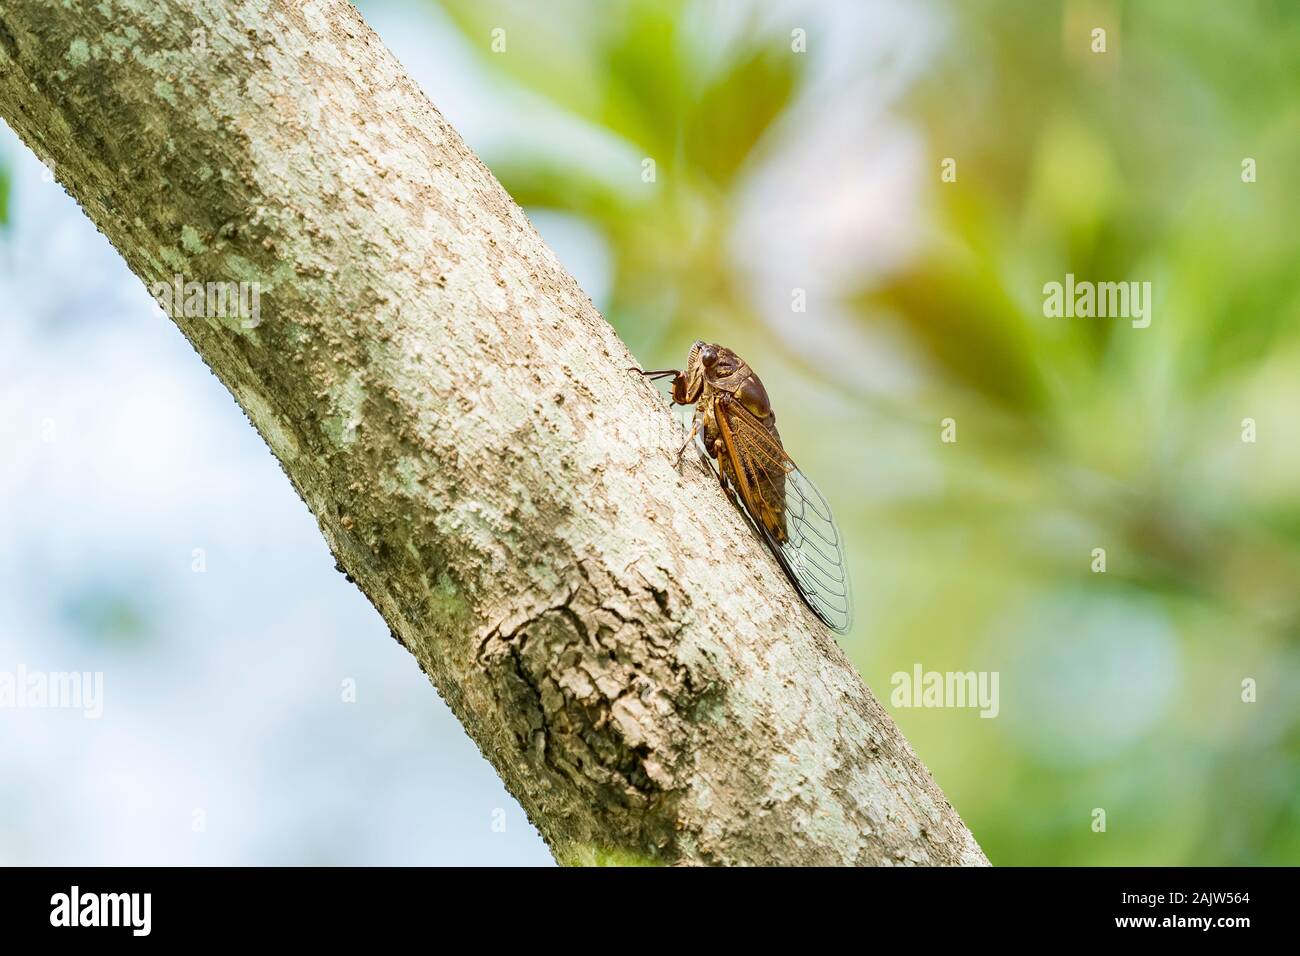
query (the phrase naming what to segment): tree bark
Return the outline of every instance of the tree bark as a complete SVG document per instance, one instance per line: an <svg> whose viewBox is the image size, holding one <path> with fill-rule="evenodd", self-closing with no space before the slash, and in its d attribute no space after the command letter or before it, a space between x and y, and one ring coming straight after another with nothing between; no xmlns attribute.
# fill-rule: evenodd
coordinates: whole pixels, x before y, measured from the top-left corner
<svg viewBox="0 0 1300 956"><path fill-rule="evenodd" d="M244 409L317 519L332 552L413 654L562 862L770 864L986 864L984 855L900 733L823 627L799 602L773 560L702 470L670 463L681 429L652 388L626 371L635 361L520 211L347 2L340 0L4 0L0 8L0 115L45 162L144 282L259 282L261 321L178 316L178 326Z"/></svg>

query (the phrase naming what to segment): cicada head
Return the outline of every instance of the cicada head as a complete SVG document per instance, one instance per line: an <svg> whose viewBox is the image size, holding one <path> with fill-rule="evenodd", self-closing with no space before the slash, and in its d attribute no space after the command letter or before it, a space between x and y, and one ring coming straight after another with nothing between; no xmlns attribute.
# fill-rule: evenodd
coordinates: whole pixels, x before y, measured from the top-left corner
<svg viewBox="0 0 1300 956"><path fill-rule="evenodd" d="M751 373L747 365L735 352L723 346L698 341L693 345L688 365L688 372L693 367L698 366L700 373L708 384L717 389L734 393Z"/></svg>

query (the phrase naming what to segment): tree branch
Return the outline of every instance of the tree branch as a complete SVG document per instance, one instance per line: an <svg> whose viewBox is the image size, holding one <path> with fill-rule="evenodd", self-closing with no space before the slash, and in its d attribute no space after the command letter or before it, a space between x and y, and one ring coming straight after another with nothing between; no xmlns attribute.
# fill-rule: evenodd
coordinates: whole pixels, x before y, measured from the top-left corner
<svg viewBox="0 0 1300 956"><path fill-rule="evenodd" d="M178 316L178 326L238 401L316 517L332 552L415 656L562 862L627 861L782 864L986 863L980 849L877 701L707 475L670 465L679 429L652 389L626 372L633 358L497 182L451 129L351 6L342 0L6 0L0 11L0 114L55 173L144 282L258 282L261 318Z"/></svg>

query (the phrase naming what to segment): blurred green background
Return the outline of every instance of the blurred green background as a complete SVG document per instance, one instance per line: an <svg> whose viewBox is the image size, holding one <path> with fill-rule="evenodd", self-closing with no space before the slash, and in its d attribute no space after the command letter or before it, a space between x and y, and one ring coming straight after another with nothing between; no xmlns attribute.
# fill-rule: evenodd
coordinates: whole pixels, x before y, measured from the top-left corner
<svg viewBox="0 0 1300 956"><path fill-rule="evenodd" d="M858 621L843 645L996 864L1294 864L1300 861L1300 189L1300 6L1290 0L952 0L853 2L360 0L361 11L530 216L645 367L679 366L696 337L731 345L759 372L773 400L787 449L830 498L849 542ZM78 287L91 304L29 305L32 332L4 332L6 405L19 409L17 466L4 487L38 516L6 527L26 570L4 575L18 654L39 664L49 633L71 628L70 648L113 643L99 605L126 609L154 650L122 650L122 673L140 673L182 634L202 652L239 633L253 654L283 646L284 682L266 675L265 714L225 688L243 679L188 663L137 688L143 727L172 710L147 695L161 685L190 701L211 682L211 707L235 708L257 727L310 726L320 745L305 757L287 730L206 763L197 736L162 744L148 795L189 827L190 806L241 807L242 842L191 850L137 822L156 849L130 860L92 827L60 857L0 825L0 858L29 862L541 862L541 846L455 724L439 706L365 604L337 578L312 523L245 422L129 275L121 275L133 381L160 362L146 400L114 395L122 367L69 362L69 349L110 326L49 324L48 315L103 315L98 282L68 258L51 206L32 205L24 241L7 224L5 295ZM91 458L106 470L125 442L144 442L110 498L125 523L101 529L110 562L32 563L54 527L59 561L96 533L67 517L83 494L73 465L41 458L34 422L89 420L118 408L129 424ZM1082 280L1151 282L1152 320L1044 317L1043 286L1070 273ZM999 714L895 706L890 678L914 669L999 672ZM51 758L0 739L14 777L0 804L34 834L57 832L75 812L42 823L49 794L64 792ZM257 567L271 564L311 575L312 628L285 608L276 626L259 607L283 603L284 582L257 583ZM88 399L76 414L50 413L28 369L75 372ZM14 154L0 165L0 222L45 188ZM190 547L213 540L234 576L192 585ZM346 781L329 807L300 807L285 755L296 779ZM411 835L407 813L373 813L386 800L430 806L427 832ZM355 710L336 706L339 677L371 672ZM178 421L140 427L162 396ZM495 806L511 806L508 835L488 826ZM49 475L73 475L65 498L51 498ZM149 760L129 725L120 733L136 761ZM144 474L161 485L124 504ZM256 496L277 516L246 521ZM63 732L74 755L85 734L78 723ZM338 660L301 672L327 645ZM110 802L99 813L120 828L124 811ZM211 467L242 477L203 485ZM433 780L416 775L429 745ZM225 619L251 599L247 620ZM177 760L194 778L174 784Z"/></svg>
<svg viewBox="0 0 1300 956"><path fill-rule="evenodd" d="M829 495L850 543L859 621L845 648L887 707L895 671L999 671L1002 701L996 720L965 710L889 709L996 864L1248 864L1300 862L1300 736L1297 732L1300 539L1300 188L1300 6L1290 2L993 2L751 5L668 2L507 4L469 0L444 5L492 77L527 90L539 110L583 127L601 151L519 140L483 150L483 158L527 210L578 217L605 247L607 282L596 303L647 368L679 365L695 337L731 344L760 372L772 396L789 450ZM1152 282L1152 325L1140 330L1124 319L1044 318L1042 286L1070 272L1079 280ZM1258 702L1242 702L1243 679L1257 681ZM1106 573L1093 573L1093 548L1106 549ZM940 441L945 418L956 421L957 442ZM1106 833L1092 831L1093 808L1106 810ZM941 181L943 159L956 159L956 181ZM1093 52L1095 27L1106 30L1106 52ZM1256 442L1243 442L1244 418L1255 420ZM1256 182L1243 182L1244 159L1255 160ZM654 159L655 182L644 182L642 159ZM493 29L504 29L505 51L492 49Z"/></svg>

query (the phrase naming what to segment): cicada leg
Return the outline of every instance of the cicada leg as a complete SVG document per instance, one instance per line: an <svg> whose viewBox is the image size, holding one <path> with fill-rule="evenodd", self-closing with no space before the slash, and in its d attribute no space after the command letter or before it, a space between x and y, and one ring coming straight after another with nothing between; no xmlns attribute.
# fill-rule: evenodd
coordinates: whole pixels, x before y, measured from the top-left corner
<svg viewBox="0 0 1300 956"><path fill-rule="evenodd" d="M674 459L674 466L675 470L680 470L682 460L686 451L693 442L700 426L700 421L697 417L693 423L684 443L679 450Z"/></svg>
<svg viewBox="0 0 1300 956"><path fill-rule="evenodd" d="M643 371L633 367L627 370L651 380L655 380L671 376L671 399L674 404L681 405L689 405L694 404L699 400L703 387L703 378L698 379L692 391L687 375L679 370L673 369Z"/></svg>

